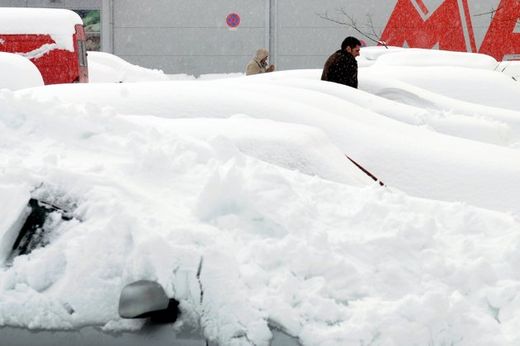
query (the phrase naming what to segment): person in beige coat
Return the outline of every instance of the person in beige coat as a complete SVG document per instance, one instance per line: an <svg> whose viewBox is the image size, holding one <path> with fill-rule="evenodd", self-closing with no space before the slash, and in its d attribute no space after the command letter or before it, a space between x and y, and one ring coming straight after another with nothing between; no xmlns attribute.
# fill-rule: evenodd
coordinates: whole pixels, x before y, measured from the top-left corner
<svg viewBox="0 0 520 346"><path fill-rule="evenodd" d="M256 55L246 66L246 75L251 75L261 73L271 72L274 71L275 67L273 64L268 65L267 60L269 56L269 51L265 48L261 48L257 50Z"/></svg>

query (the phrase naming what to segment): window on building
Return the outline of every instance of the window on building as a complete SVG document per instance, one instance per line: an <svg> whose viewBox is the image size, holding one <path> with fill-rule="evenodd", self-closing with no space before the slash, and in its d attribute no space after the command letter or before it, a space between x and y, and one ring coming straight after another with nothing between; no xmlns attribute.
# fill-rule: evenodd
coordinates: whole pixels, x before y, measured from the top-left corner
<svg viewBox="0 0 520 346"><path fill-rule="evenodd" d="M101 37L100 25L101 27L100 18L100 10L73 10L81 17L83 21L86 37L86 49L89 51L101 51Z"/></svg>

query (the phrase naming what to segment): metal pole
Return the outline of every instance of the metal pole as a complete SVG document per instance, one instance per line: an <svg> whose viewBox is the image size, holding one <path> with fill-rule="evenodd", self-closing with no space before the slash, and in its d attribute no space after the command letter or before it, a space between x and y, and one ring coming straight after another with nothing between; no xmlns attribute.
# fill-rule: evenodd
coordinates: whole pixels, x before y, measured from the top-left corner
<svg viewBox="0 0 520 346"><path fill-rule="evenodd" d="M109 53L113 53L113 49L114 29L113 31L114 23L114 7L113 0L102 0L101 19L101 50Z"/></svg>
<svg viewBox="0 0 520 346"><path fill-rule="evenodd" d="M268 34L269 36L268 47L270 54L270 62L276 64L277 56L276 44L277 38L276 39L277 31L276 27L277 21L276 22L277 8L277 4L276 0L269 0L269 23Z"/></svg>

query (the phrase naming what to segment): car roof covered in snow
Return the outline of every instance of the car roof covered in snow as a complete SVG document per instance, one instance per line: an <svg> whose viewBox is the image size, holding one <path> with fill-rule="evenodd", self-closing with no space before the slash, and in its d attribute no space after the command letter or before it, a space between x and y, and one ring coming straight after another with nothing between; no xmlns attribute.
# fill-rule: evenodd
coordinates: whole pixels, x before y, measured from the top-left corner
<svg viewBox="0 0 520 346"><path fill-rule="evenodd" d="M78 14L70 10L64 9L30 8L0 7L0 34L73 34L75 24L84 24Z"/></svg>
<svg viewBox="0 0 520 346"><path fill-rule="evenodd" d="M83 25L82 20L78 14L70 10L64 9L32 8L22 8L0 7L0 35L33 34L49 34L59 47L68 50L73 50L72 36L75 32L75 25L79 24ZM0 45L2 41L0 38Z"/></svg>

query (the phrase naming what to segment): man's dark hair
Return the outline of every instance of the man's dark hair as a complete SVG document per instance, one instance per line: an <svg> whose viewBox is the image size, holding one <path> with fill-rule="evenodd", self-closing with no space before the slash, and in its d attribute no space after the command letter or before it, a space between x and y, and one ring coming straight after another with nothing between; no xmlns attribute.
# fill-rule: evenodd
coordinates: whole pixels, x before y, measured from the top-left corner
<svg viewBox="0 0 520 346"><path fill-rule="evenodd" d="M341 50L345 50L348 47L353 48L351 49L358 47L356 46L361 46L361 43L357 38L350 36L344 39L341 45Z"/></svg>

